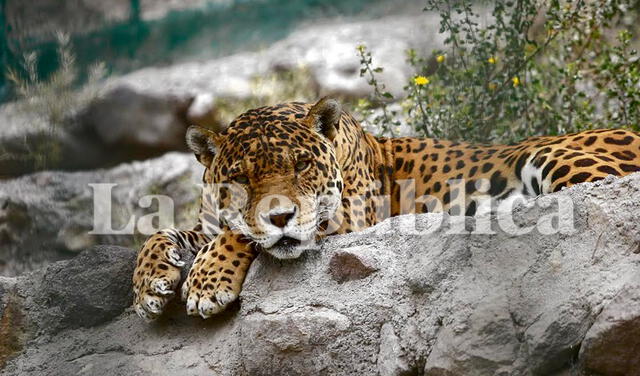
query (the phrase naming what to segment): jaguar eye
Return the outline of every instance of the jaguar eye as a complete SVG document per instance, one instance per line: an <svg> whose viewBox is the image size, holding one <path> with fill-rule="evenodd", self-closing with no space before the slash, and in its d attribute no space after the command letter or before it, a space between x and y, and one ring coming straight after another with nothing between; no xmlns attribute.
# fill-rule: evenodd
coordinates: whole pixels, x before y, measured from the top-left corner
<svg viewBox="0 0 640 376"><path fill-rule="evenodd" d="M233 178L233 180L239 184L241 184L245 185L249 183L249 179L248 176L244 175L238 175Z"/></svg>
<svg viewBox="0 0 640 376"><path fill-rule="evenodd" d="M309 160L301 160L297 162L294 167L297 172L300 172L305 170L310 164Z"/></svg>

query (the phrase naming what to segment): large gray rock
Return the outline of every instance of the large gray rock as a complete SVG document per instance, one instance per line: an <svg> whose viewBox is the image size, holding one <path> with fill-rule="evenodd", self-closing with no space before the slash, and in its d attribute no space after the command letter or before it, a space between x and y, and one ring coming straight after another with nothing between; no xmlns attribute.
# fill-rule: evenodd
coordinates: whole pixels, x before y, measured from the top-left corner
<svg viewBox="0 0 640 376"><path fill-rule="evenodd" d="M201 181L203 169L191 154L169 153L161 158L121 165L112 169L70 173L60 172L42 172L7 181L0 182L0 275L11 276L35 269L54 261L73 257L80 251L94 244L107 243L139 247L147 236L137 231L131 234L89 234L94 228L95 220L105 218L96 208L111 203L112 229L121 230L134 215L137 222L146 214L157 212L157 202L147 208L140 205L140 198L149 195L166 195L172 199L176 216L173 223L178 227L189 228L195 224L200 192L198 185ZM111 196L102 197L91 184L113 184ZM94 202L94 196L100 197L98 207ZM162 223L157 228L169 226L171 223Z"/></svg>
<svg viewBox="0 0 640 376"><path fill-rule="evenodd" d="M52 264L45 269L42 280L38 284L39 289L31 289L36 293L29 296L33 304L39 307L47 307L46 311L40 311L41 315L38 319L38 326L50 332L63 328L91 327L108 321L119 315L126 307L130 306L133 298L131 277L135 266L136 252L130 249L114 246L99 246L85 251L73 259Z"/></svg>
<svg viewBox="0 0 640 376"><path fill-rule="evenodd" d="M20 349L9 353L3 375L61 375L80 374L103 375L409 375L567 375L593 371L605 375L638 375L637 340L626 335L638 332L640 309L637 303L640 268L640 255L637 251L640 238L640 174L624 178L580 185L559 193L534 199L516 209L514 222L521 227L543 223L558 225L562 232L543 236L544 227L518 236L503 232L494 217L490 223L496 234L460 234L452 229L479 228L478 219L442 218L434 214L396 217L363 232L328 238L319 250L292 261L276 261L262 253L251 267L239 302L226 313L206 321L186 316L182 304L173 303L160 321L149 324L138 318L130 307L108 323L109 314L85 327L64 320L97 305L94 298L73 299L76 308L57 317L58 334L42 330L53 322L39 319L49 306L33 304L29 299L14 304L12 310L22 312L25 324L12 326L8 334L23 330ZM48 274L68 271L104 281L110 275L124 286L130 286L124 275L132 254L119 250L113 265L99 276L105 258L86 256L82 262L63 265L0 283L22 300L52 278ZM575 222L548 221L557 211L553 204L563 197L572 199ZM78 298L96 292L83 278L67 278L64 291L77 291ZM102 295L119 303L130 295L114 282ZM415 229L429 230L430 234L410 234Z"/></svg>
<svg viewBox="0 0 640 376"><path fill-rule="evenodd" d="M116 150L123 154L120 159L125 160L146 158L159 155L169 150L187 150L184 140L188 124L186 114L192 99L187 98L181 99L172 97L168 95L153 95L137 92L125 86L115 88L93 102L83 110L78 120L84 133L84 138L92 140L94 144L105 150ZM115 159L112 152L110 158Z"/></svg>

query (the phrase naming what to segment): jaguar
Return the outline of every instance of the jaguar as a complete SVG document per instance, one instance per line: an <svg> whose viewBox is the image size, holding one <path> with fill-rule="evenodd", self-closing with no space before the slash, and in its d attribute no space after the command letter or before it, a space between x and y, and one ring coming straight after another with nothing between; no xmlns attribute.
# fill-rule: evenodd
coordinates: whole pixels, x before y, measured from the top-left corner
<svg viewBox="0 0 640 376"><path fill-rule="evenodd" d="M336 99L324 98L313 104L294 102L252 109L240 115L221 133L195 126L188 128L186 142L205 169L203 178L204 187L197 224L193 230L165 229L149 237L139 253L133 277L135 311L144 319L154 319L161 315L166 304L180 290L188 314L208 318L220 312L238 297L248 269L258 254L264 252L280 259L297 259L304 251L317 247L318 240L330 234L342 234L365 229L388 217L406 213L447 212L452 215L472 216L491 209L487 203L551 193L576 184L601 180L609 175L623 176L640 170L640 133L622 129L596 129L561 136L533 137L511 145L479 145L428 138L401 137L397 138L377 137L365 132L353 116L344 111ZM196 256L185 280L181 282L181 270L185 265L182 254L190 251Z"/></svg>

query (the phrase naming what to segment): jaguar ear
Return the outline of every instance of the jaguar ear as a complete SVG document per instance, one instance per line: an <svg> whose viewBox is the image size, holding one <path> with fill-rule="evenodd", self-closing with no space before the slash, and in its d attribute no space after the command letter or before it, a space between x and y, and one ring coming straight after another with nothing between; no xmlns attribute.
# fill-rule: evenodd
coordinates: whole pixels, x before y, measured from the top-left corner
<svg viewBox="0 0 640 376"><path fill-rule="evenodd" d="M337 100L327 97L325 97L320 100L312 107L304 120L307 125L317 130L331 140L332 140L336 137L342 112L341 106Z"/></svg>
<svg viewBox="0 0 640 376"><path fill-rule="evenodd" d="M186 133L186 142L188 146L194 153L199 162L206 167L210 167L211 164L220 144L221 138L219 135L212 131L202 127L193 125L189 127Z"/></svg>

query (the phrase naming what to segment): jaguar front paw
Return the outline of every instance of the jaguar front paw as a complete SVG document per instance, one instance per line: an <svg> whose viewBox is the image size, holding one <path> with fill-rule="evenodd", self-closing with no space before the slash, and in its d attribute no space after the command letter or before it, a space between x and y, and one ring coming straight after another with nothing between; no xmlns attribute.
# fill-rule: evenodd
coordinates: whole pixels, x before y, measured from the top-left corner
<svg viewBox="0 0 640 376"><path fill-rule="evenodd" d="M222 311L239 296L247 270L253 258L253 253L248 247L246 242L238 243L233 246L229 245L231 239L226 238L222 235L208 246L202 249L196 258L186 280L182 286L182 298L186 303L187 314L194 316L200 316L205 319Z"/></svg>
<svg viewBox="0 0 640 376"><path fill-rule="evenodd" d="M173 244L161 236L153 235L145 244L139 255L133 278L134 302L134 309L141 318L148 320L156 319L162 312L165 306L174 296L181 277L181 270L185 263L181 259L179 253Z"/></svg>

